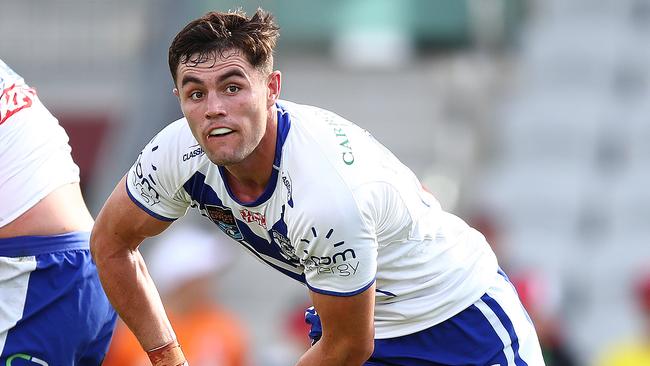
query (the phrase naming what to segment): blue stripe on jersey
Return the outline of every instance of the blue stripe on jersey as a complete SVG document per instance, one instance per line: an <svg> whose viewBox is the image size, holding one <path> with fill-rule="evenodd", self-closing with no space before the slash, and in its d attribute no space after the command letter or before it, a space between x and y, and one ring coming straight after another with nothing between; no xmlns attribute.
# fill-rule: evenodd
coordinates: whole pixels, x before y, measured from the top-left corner
<svg viewBox="0 0 650 366"><path fill-rule="evenodd" d="M88 241L90 236L90 232L72 232L63 234L48 236L25 236L6 238L0 238L0 256L7 257L11 257L32 256L42 254L68 250L89 249L89 245Z"/></svg>
<svg viewBox="0 0 650 366"><path fill-rule="evenodd" d="M321 294L336 296L343 297L347 297L356 295L361 293L368 289L375 281L374 277L368 284L357 290L349 292L341 292L331 291L319 289L309 285L309 283L305 282L305 283L310 290Z"/></svg>
<svg viewBox="0 0 650 366"><path fill-rule="evenodd" d="M262 195L253 202L242 202L234 195L229 186L226 177L225 168L222 166L217 166L227 192L232 199L239 204L246 207L256 207L268 200L272 195L275 190L278 179L278 170L280 166L282 154L282 148L290 130L291 123L289 115L282 106L276 103L278 123L275 150L274 160L272 172L270 179Z"/></svg>
<svg viewBox="0 0 650 366"><path fill-rule="evenodd" d="M267 239L257 236L253 231L248 228L247 224L237 219L233 216L234 225L241 235L241 239L236 239L237 236L231 235L227 232L232 239L237 241L257 257L269 265L286 275L304 284L305 280L304 274L299 274L285 269L267 260L264 256L271 257L276 260L284 263L293 268L298 268L298 265L283 256L277 243L270 245ZM205 177L202 173L197 172L182 186L191 197L193 201L197 202L201 211L207 212L206 205L227 208L212 187L205 183ZM277 222L272 228L279 230L282 235L287 236L286 224L279 226ZM211 217L211 220L223 230L223 227ZM271 233L269 237L273 237Z"/></svg>
<svg viewBox="0 0 650 366"><path fill-rule="evenodd" d="M168 218L164 216L158 214L152 211L142 204L136 199L134 197L130 191L128 185L129 184L125 182L126 186L126 190L129 197L136 205L146 212L151 216L159 220L169 222L177 220L174 218Z"/></svg>

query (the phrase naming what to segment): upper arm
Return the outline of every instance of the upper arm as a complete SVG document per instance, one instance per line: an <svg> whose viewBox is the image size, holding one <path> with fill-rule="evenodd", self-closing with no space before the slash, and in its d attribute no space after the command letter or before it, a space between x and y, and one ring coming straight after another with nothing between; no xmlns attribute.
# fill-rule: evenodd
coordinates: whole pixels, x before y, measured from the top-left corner
<svg viewBox="0 0 650 366"><path fill-rule="evenodd" d="M123 177L117 185L97 217L91 236L91 248L94 255L100 250L112 248L117 250L124 249L134 250L145 238L157 235L168 227L172 221L165 221L155 218L136 205L128 195L125 182L126 177Z"/></svg>
<svg viewBox="0 0 650 366"><path fill-rule="evenodd" d="M343 297L328 295L310 291L310 296L316 310L320 317L323 332L321 342L328 344L343 345L354 348L355 352L366 353L371 352L374 340L374 326L375 284L357 295Z"/></svg>

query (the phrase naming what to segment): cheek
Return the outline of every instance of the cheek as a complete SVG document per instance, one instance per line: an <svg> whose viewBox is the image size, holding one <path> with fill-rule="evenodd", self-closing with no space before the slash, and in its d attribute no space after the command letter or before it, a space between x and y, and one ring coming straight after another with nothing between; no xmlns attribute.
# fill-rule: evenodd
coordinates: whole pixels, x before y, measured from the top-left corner
<svg viewBox="0 0 650 366"><path fill-rule="evenodd" d="M189 127L193 135L197 141L197 142L201 142L202 141L202 137L199 131L199 127L194 124L190 123L189 122L188 120Z"/></svg>
<svg viewBox="0 0 650 366"><path fill-rule="evenodd" d="M198 106L200 106L196 103L192 103L188 101L181 103L180 106L182 111L185 116L191 116L196 115L199 109Z"/></svg>

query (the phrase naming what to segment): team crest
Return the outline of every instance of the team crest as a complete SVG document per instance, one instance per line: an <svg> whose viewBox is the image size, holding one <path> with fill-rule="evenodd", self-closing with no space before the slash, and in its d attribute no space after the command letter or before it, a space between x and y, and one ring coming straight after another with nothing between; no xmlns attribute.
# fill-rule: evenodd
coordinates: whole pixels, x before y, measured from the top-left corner
<svg viewBox="0 0 650 366"><path fill-rule="evenodd" d="M292 262L299 262L299 258L296 255L293 250L294 249L289 239L284 235L277 230L273 229L271 231L273 238L274 242L278 245L280 250L280 254L286 259Z"/></svg>
<svg viewBox="0 0 650 366"><path fill-rule="evenodd" d="M238 241L243 240L243 236L239 230L234 216L231 209L224 207L213 205L205 205L205 210L208 216L214 223L218 225L221 230L233 239Z"/></svg>

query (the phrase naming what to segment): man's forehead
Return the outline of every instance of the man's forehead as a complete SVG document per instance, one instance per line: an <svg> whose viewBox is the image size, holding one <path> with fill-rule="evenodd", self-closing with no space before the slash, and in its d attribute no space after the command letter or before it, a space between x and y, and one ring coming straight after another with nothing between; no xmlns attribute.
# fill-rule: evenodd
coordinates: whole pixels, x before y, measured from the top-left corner
<svg viewBox="0 0 650 366"><path fill-rule="evenodd" d="M216 69L233 65L239 65L247 69L253 67L241 51L234 49L220 51L216 50L211 52L201 53L196 53L191 55L186 59L181 60L178 67L179 72L195 69Z"/></svg>

